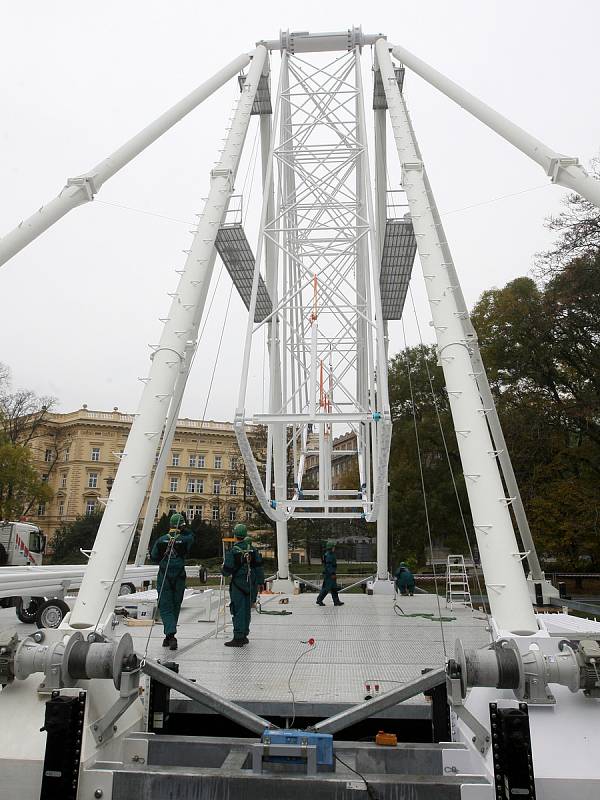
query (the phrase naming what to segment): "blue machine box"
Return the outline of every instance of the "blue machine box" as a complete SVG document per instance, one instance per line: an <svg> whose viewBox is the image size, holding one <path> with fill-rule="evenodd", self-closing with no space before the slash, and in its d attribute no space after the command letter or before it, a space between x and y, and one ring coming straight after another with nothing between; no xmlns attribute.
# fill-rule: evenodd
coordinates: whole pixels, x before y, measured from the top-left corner
<svg viewBox="0 0 600 800"><path fill-rule="evenodd" d="M333 767L333 736L329 734L318 733L294 729L266 729L262 735L261 740L264 744L268 742L272 744L300 746L304 744L317 747L316 757L318 766ZM299 762L300 759L293 757L276 757L274 756L267 759L273 761L278 761Z"/></svg>

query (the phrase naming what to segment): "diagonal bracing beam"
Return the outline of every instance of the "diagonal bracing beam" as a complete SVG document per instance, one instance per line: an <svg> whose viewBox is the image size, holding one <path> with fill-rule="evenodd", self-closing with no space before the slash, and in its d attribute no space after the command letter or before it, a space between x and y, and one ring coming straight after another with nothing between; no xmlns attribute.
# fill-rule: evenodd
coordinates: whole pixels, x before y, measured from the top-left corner
<svg viewBox="0 0 600 800"><path fill-rule="evenodd" d="M444 667L426 673L420 677L397 688L383 694L378 697L354 706L316 724L310 728L315 732L333 734L369 718L386 709L444 683L446 679L446 672Z"/></svg>
<svg viewBox="0 0 600 800"><path fill-rule="evenodd" d="M70 178L58 196L21 223L12 231L0 239L0 267L7 261L74 208L92 200L106 181L120 170L185 116L250 63L250 54L243 54L235 59L195 90L165 112L105 159L87 172L74 178Z"/></svg>

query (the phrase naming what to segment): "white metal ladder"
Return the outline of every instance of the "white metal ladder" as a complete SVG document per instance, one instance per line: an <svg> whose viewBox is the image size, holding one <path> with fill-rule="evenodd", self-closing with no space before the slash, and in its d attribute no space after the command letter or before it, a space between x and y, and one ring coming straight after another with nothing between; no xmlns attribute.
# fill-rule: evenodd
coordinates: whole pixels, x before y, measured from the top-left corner
<svg viewBox="0 0 600 800"><path fill-rule="evenodd" d="M472 603L466 567L462 553L461 555L447 555L446 580L446 606L452 610L454 602L459 602L472 609Z"/></svg>

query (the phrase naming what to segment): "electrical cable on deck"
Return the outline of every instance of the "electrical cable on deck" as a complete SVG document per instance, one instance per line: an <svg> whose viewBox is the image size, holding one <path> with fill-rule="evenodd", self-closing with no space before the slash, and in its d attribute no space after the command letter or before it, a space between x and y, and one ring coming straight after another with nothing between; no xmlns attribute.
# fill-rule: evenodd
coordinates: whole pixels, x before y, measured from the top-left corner
<svg viewBox="0 0 600 800"><path fill-rule="evenodd" d="M291 683L294 672L298 663L304 656L313 651L316 645L316 641L312 638L305 642L301 642L309 645L308 649L305 650L298 656L293 665L288 680L288 689L292 697L292 719L289 726L292 729L296 718L295 697Z"/></svg>

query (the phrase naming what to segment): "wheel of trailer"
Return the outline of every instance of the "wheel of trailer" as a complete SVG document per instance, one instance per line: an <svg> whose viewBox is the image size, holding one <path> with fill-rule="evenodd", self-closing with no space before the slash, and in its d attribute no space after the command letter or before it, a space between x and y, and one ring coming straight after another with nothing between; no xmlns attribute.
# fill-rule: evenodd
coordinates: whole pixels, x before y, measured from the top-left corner
<svg viewBox="0 0 600 800"><path fill-rule="evenodd" d="M16 614L19 620L24 623L29 624L35 623L37 614L41 606L46 599L42 597L17 597L16 599L15 608Z"/></svg>
<svg viewBox="0 0 600 800"><path fill-rule="evenodd" d="M127 582L120 585L119 595L125 595L132 594L136 592L136 588L134 584Z"/></svg>
<svg viewBox="0 0 600 800"><path fill-rule="evenodd" d="M202 566L201 566L199 570L199 577L200 583L205 584L207 583L208 579L208 572L206 567Z"/></svg>
<svg viewBox="0 0 600 800"><path fill-rule="evenodd" d="M69 607L64 601L57 598L53 598L42 603L36 615L35 621L38 628L58 628L66 614L70 611Z"/></svg>

